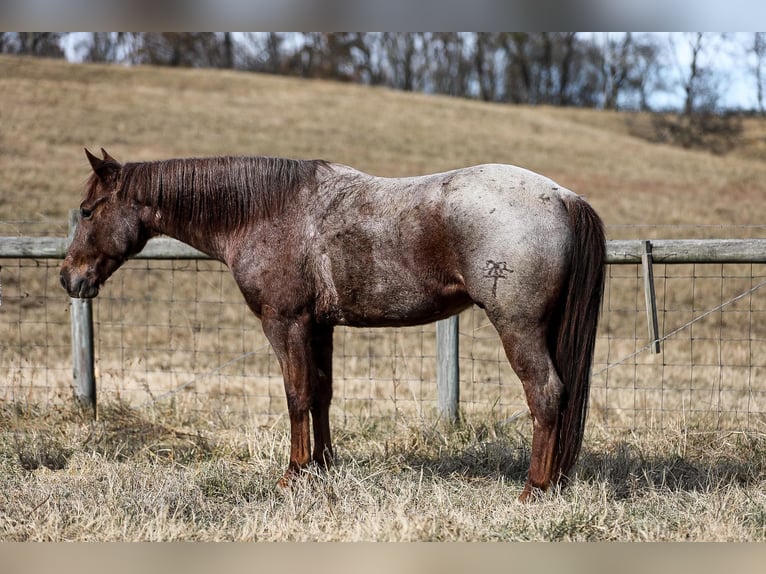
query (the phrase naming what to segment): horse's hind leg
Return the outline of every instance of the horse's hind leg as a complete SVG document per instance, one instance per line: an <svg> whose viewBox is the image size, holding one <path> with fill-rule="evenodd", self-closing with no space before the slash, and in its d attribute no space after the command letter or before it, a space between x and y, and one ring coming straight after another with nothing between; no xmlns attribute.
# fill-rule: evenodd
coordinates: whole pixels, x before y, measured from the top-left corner
<svg viewBox="0 0 766 574"><path fill-rule="evenodd" d="M330 466L334 457L331 436L329 418L329 409L332 398L332 364L333 342L333 327L324 325L314 325L312 336L312 351L316 368L315 376L311 383L311 413L314 437L314 448L312 457L315 462L323 466Z"/></svg>
<svg viewBox="0 0 766 574"><path fill-rule="evenodd" d="M527 480L519 499L525 502L536 490L545 490L558 479L558 438L564 388L551 359L546 338L546 325L536 320L535 324L506 325L496 323L506 354L512 367L522 383L533 420L533 432L531 461Z"/></svg>

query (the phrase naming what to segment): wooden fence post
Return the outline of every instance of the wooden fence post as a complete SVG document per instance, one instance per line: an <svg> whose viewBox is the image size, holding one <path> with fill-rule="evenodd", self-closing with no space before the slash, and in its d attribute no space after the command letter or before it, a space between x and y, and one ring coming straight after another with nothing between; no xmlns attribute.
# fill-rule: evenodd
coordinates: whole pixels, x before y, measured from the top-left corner
<svg viewBox="0 0 766 574"><path fill-rule="evenodd" d="M458 314L447 319L438 321L436 325L436 337L437 347L436 351L437 369L436 375L437 389L437 403L439 416L451 424L458 421L459 413L459 360L458 356L459 346L458 338L459 328Z"/></svg>
<svg viewBox="0 0 766 574"><path fill-rule="evenodd" d="M75 397L81 406L92 411L93 417L97 419L96 382L94 368L94 337L91 299L70 298L73 378ZM67 245L71 242L77 222L78 210L71 210L69 218L69 233Z"/></svg>

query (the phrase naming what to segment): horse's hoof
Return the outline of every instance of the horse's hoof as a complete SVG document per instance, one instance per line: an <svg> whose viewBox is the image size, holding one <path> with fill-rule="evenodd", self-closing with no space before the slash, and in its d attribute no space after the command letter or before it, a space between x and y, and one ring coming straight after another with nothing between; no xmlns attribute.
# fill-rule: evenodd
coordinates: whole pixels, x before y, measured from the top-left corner
<svg viewBox="0 0 766 574"><path fill-rule="evenodd" d="M526 483L522 492L518 497L518 501L522 503L531 503L541 498L546 489L542 487L538 487L533 485L529 483Z"/></svg>
<svg viewBox="0 0 766 574"><path fill-rule="evenodd" d="M296 471L295 469L289 468L282 476L277 483L277 487L282 490L289 489L295 481L300 471Z"/></svg>

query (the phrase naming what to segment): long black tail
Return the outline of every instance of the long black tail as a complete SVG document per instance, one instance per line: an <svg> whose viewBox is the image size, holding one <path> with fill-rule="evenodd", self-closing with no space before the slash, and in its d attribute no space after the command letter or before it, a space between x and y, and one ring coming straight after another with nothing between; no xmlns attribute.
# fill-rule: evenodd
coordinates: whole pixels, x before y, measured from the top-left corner
<svg viewBox="0 0 766 574"><path fill-rule="evenodd" d="M587 412L592 363L599 317L604 288L606 244L603 223L591 206L584 199L577 197L567 197L564 202L568 210L575 240L568 282L562 295L557 318L553 323L550 335L554 364L566 390L563 408L561 414L558 447L558 471L565 477L576 461L581 448Z"/></svg>

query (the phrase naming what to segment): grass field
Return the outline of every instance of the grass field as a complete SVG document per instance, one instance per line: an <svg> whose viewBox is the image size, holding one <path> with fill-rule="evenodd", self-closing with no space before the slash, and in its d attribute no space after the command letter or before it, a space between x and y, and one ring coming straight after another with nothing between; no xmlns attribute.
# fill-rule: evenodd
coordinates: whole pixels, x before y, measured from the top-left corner
<svg viewBox="0 0 766 574"><path fill-rule="evenodd" d="M115 403L104 408L99 423L87 423L75 412L3 411L0 423L8 436L0 445L0 537L4 540L204 540L299 541L528 541L763 540L766 534L766 483L763 471L766 445L762 434L694 434L678 428L646 436L591 432L572 484L562 492L550 492L529 506L516 502L528 463L528 446L522 426L482 422L447 431L434 427L394 428L382 421L371 425L357 419L335 427L340 464L327 474L310 471L287 492L276 489L289 441L284 433L249 423L210 430L209 421L185 419L183 411L137 411Z"/></svg>
<svg viewBox="0 0 766 574"><path fill-rule="evenodd" d="M567 490L547 494L533 506L516 505L529 458L529 419L509 416L515 405L471 410L460 428L446 429L427 412L414 417L372 416L360 406L394 393L388 379L334 413L339 465L326 475L313 472L287 493L273 487L287 462L287 425L283 417L258 418L256 402L246 403L220 383L189 398L182 395L144 407L130 399L134 389L146 394L142 381L126 380L103 352L100 419L93 422L69 405L68 324L66 296L58 289L55 268L33 263L21 273L1 274L7 302L0 309L0 337L20 341L0 408L0 540L765 540L766 528L763 415L757 415L751 432L715 431L688 414L636 432L614 430L592 417L576 476ZM343 162L379 175L400 176L434 172L482 162L512 163L536 170L587 196L606 222L609 237L682 237L699 231L686 226L712 226L705 234L762 235L766 214L766 121L747 118L742 146L725 157L649 143L632 135L648 118L639 115L585 110L495 105L349 85L232 72L113 67L0 57L0 235L65 235L68 210L76 205L89 169L81 148L103 148L122 161L225 154L318 157ZM174 370L194 363L211 347L237 355L261 344L255 319L244 316L236 294L217 271L189 271L199 279L186 283L182 271L151 272L136 263L137 272L117 274L99 299L103 347L138 344L140 369L166 372L175 386ZM678 367L677 377L687 389L705 376L723 353L736 363L756 356L751 342L766 340L763 303L751 307L697 328L697 344L690 352L669 343L666 357L693 355L700 368ZM410 401L415 393L405 379L422 379L424 395L431 392L432 367L375 358L370 350L412 349L432 356L432 337L417 332L368 334L346 330L336 350L349 357L339 368L350 381L365 369L393 370L399 402ZM752 284L748 277L692 283L668 276L660 289L669 328L688 319L685 304L702 310ZM623 341L618 357L635 349L635 310L642 296L629 272L610 281L610 301L629 312L612 314L601 330ZM282 402L277 365L264 353L242 365L236 382L268 388L266 399ZM650 373L646 380L612 378L612 392L650 397L658 385ZM476 355L497 356L497 344L478 317L464 322L465 330L482 335ZM477 366L476 379L494 379L503 367L491 362ZM168 316L170 323L132 330L117 325ZM181 301L219 297L224 301L187 311ZM757 387L763 380L763 370L750 370L748 384ZM36 379L35 385L16 385L14 372ZM596 392L591 412L598 413L605 399ZM711 341L725 331L727 347ZM225 321L241 330L215 328Z"/></svg>

